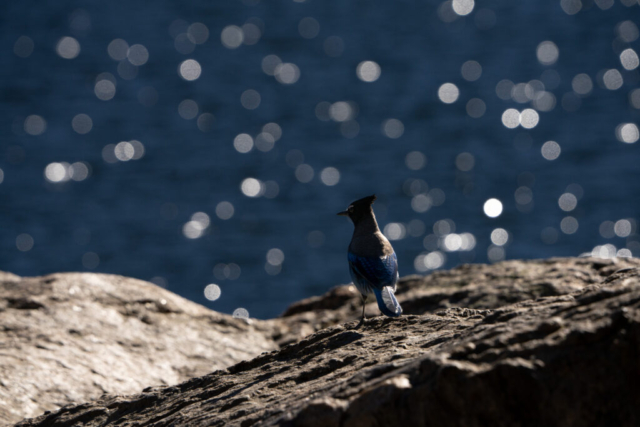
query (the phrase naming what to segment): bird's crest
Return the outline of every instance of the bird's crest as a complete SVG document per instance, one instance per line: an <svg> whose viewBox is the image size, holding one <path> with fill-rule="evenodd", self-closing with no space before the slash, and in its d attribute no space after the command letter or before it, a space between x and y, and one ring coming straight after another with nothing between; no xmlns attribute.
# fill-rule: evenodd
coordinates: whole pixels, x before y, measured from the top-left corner
<svg viewBox="0 0 640 427"><path fill-rule="evenodd" d="M375 194L355 201L350 205L361 207L362 206L371 206L377 198Z"/></svg>

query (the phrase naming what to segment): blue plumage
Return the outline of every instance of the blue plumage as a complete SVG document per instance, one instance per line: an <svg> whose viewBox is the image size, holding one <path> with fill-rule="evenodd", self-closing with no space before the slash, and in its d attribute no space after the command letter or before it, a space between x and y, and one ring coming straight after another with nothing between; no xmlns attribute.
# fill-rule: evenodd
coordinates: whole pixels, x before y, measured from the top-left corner
<svg viewBox="0 0 640 427"><path fill-rule="evenodd" d="M402 314L402 310L394 294L398 278L398 272L397 257L394 251L391 255L380 257L370 257L358 256L348 251L348 258L351 277L355 286L363 296L374 294L377 300L378 306L382 313L391 317L396 317Z"/></svg>

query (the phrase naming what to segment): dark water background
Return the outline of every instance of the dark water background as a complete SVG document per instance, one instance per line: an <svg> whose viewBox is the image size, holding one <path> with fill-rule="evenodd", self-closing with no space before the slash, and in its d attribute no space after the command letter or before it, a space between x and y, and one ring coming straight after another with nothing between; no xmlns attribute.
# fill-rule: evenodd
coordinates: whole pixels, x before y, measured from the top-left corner
<svg viewBox="0 0 640 427"><path fill-rule="evenodd" d="M279 0L169 2L77 1L54 2L6 1L0 5L0 181L0 269L25 276L65 271L89 271L120 274L154 281L185 297L227 314L242 306L259 319L278 315L292 302L349 281L345 252L353 229L346 219L334 215L356 199L376 192L378 223L397 239L392 241L399 258L401 275L427 271L424 256L433 252L429 266L447 268L466 262L576 255L592 251L601 256L640 254L636 222L640 200L640 143L623 143L637 139L637 127L627 125L625 136L615 135L621 124L639 122L638 68L624 69L620 54L627 49L638 50L639 5L631 1L481 1L465 16L456 16L450 3L409 1ZM501 119L506 109L536 108L536 102L500 98L495 87L504 79L529 85L556 102L551 111L539 111L539 123L531 129L506 127ZM244 132L255 138L270 121L279 124L283 134L272 150L241 153L234 149L234 137ZM147 47L149 61L137 67L111 58L106 47L117 38ZM299 80L285 85L263 71L261 63L268 54L299 67ZM138 160L115 161L111 144L138 139L144 146L144 156ZM347 100L353 113L348 124L325 119L323 105ZM245 25L247 43L230 50L220 41L224 27ZM211 222L199 238L187 239L183 229L197 211L208 214ZM450 233L471 233L476 243L472 250L454 251L443 242ZM208 129L206 118L184 119L178 109L185 98L197 102L199 114L210 113L216 118ZM70 179L56 162L85 162L91 174L81 181ZM553 64L543 65L536 56L538 45L546 40L555 43L560 54ZM375 61L382 71L378 81L364 82L355 73L361 61ZM241 190L242 181L250 177L270 184L266 194L248 198ZM189 58L201 64L202 75L192 82L181 78L177 67ZM68 60L55 51L62 37L73 37L80 45L79 55ZM106 102L95 95L96 78L115 81L116 95ZM203 23L210 33L205 43L189 45L188 24ZM439 100L438 89L446 82L459 87L459 98L450 105ZM391 117L401 121L405 130L399 138L387 137L380 126ZM483 69L478 80L468 81L460 74L463 63L476 60ZM505 210L496 219L486 216L482 207L489 198L499 198ZM577 95L571 81L582 72L589 76L594 89ZM240 98L248 88L259 92L261 101L256 109L244 108ZM557 160L545 160L541 146L553 139L563 150ZM471 98L482 99L487 111L479 118L470 117L466 107ZM80 113L93 119L90 132L74 132L72 120ZM620 88L608 90L604 72L616 68L623 80ZM474 156L473 169L460 171L455 160L463 151ZM329 166L340 171L337 185L323 184L322 171ZM490 236L499 227L510 233L506 246L493 245ZM564 193L575 194L577 208L564 212L558 202ZM221 201L233 204L233 216L225 221L215 214ZM207 284L218 284L221 296L209 302L203 292ZM433 202L429 210L417 212L411 200ZM424 154L427 163L419 169L419 155L406 156L415 150ZM54 182L46 178L45 170L51 163ZM250 38L259 29L260 40Z"/></svg>

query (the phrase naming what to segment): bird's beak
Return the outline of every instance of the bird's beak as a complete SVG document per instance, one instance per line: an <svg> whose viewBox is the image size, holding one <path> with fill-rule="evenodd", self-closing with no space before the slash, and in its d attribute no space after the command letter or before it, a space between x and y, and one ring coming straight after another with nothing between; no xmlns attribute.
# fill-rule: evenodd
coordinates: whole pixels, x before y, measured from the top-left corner
<svg viewBox="0 0 640 427"><path fill-rule="evenodd" d="M348 216L348 211L343 211L336 214L339 216Z"/></svg>

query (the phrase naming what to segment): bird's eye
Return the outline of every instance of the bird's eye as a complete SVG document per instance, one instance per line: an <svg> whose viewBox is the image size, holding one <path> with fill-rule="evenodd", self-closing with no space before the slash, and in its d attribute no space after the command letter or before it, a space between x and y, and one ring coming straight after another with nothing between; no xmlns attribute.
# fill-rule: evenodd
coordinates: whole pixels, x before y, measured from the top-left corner
<svg viewBox="0 0 640 427"><path fill-rule="evenodd" d="M354 209L353 206L349 206L348 208L348 212L351 212L349 213L353 212Z"/></svg>

